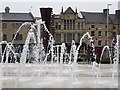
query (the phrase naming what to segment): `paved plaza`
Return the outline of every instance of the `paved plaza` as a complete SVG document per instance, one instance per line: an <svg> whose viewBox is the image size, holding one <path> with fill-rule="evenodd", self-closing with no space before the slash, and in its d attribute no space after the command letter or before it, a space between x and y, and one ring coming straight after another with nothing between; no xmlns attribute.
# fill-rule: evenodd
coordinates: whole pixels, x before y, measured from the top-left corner
<svg viewBox="0 0 120 90"><path fill-rule="evenodd" d="M48 64L26 64L21 66L20 64L2 64L2 88L118 88L118 75L117 71L113 71L112 65L106 64L101 65L99 72L93 71L92 69L92 65L84 64L71 65L65 64L62 65L58 64L52 64L54 65ZM98 76L97 78L97 74L99 74ZM116 69L117 70L117 66ZM114 77L113 75L114 74Z"/></svg>

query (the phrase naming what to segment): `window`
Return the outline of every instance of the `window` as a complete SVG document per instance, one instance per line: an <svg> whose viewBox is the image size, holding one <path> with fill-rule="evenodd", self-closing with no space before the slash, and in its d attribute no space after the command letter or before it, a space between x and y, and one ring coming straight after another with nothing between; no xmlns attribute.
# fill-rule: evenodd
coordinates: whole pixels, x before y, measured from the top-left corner
<svg viewBox="0 0 120 90"><path fill-rule="evenodd" d="M101 33L102 35L101 31L98 31L98 36L102 36Z"/></svg>
<svg viewBox="0 0 120 90"><path fill-rule="evenodd" d="M19 34L19 32L16 36L15 40L22 40L22 34ZM15 35L16 34L13 34L13 39Z"/></svg>
<svg viewBox="0 0 120 90"><path fill-rule="evenodd" d="M65 32L64 37L64 42L67 42L67 34Z"/></svg>
<svg viewBox="0 0 120 90"><path fill-rule="evenodd" d="M109 45L109 41L110 40L106 41L108 40L105 40L105 45Z"/></svg>
<svg viewBox="0 0 120 90"><path fill-rule="evenodd" d="M107 28L107 25L105 25L105 28Z"/></svg>
<svg viewBox="0 0 120 90"><path fill-rule="evenodd" d="M75 39L75 35L76 34L72 33L72 36L71 43L73 39L74 41Z"/></svg>
<svg viewBox="0 0 120 90"><path fill-rule="evenodd" d="M107 45L107 40L105 40L105 45Z"/></svg>
<svg viewBox="0 0 120 90"><path fill-rule="evenodd" d="M55 25L56 29L60 29L61 27L60 23L56 23Z"/></svg>
<svg viewBox="0 0 120 90"><path fill-rule="evenodd" d="M19 28L21 25L21 23L16 23L16 28Z"/></svg>
<svg viewBox="0 0 120 90"><path fill-rule="evenodd" d="M71 42L72 40L72 33L67 33L67 42Z"/></svg>
<svg viewBox="0 0 120 90"><path fill-rule="evenodd" d="M55 26L56 29L58 29L57 25L58 27L58 23L56 23Z"/></svg>
<svg viewBox="0 0 120 90"><path fill-rule="evenodd" d="M15 23L13 23L12 26L12 28L15 28Z"/></svg>
<svg viewBox="0 0 120 90"><path fill-rule="evenodd" d="M75 20L64 20L64 29L67 30L65 29L70 30L74 30L75 28Z"/></svg>
<svg viewBox="0 0 120 90"><path fill-rule="evenodd" d="M82 21L81 25L81 29L84 29L84 25L85 25ZM90 30L90 29L89 28L89 30Z"/></svg>
<svg viewBox="0 0 120 90"><path fill-rule="evenodd" d="M67 20L67 28L69 31L69 20Z"/></svg>
<svg viewBox="0 0 120 90"><path fill-rule="evenodd" d="M12 26L12 28L18 28L23 24L21 23L13 23Z"/></svg>
<svg viewBox="0 0 120 90"><path fill-rule="evenodd" d="M66 20L64 20L64 29L66 29Z"/></svg>
<svg viewBox="0 0 120 90"><path fill-rule="evenodd" d="M3 41L7 41L7 35L5 34L3 34Z"/></svg>
<svg viewBox="0 0 120 90"><path fill-rule="evenodd" d="M75 20L73 20L73 29L75 29Z"/></svg>
<svg viewBox="0 0 120 90"><path fill-rule="evenodd" d="M4 29L7 28L7 23L3 23L3 26L2 26Z"/></svg>
<svg viewBox="0 0 120 90"><path fill-rule="evenodd" d="M115 37L116 36L116 32L113 32L113 36Z"/></svg>
<svg viewBox="0 0 120 90"><path fill-rule="evenodd" d="M102 28L102 24L99 24L98 27L100 30Z"/></svg>
<svg viewBox="0 0 120 90"><path fill-rule="evenodd" d="M78 22L78 28L80 31L80 22Z"/></svg>
<svg viewBox="0 0 120 90"><path fill-rule="evenodd" d="M70 20L70 29L72 30L73 29L72 26L72 20Z"/></svg>
<svg viewBox="0 0 120 90"><path fill-rule="evenodd" d="M74 33L65 33L64 36L64 42L72 42L70 41L74 40Z"/></svg>
<svg viewBox="0 0 120 90"><path fill-rule="evenodd" d="M113 25L113 29L116 29L115 25L114 27Z"/></svg>
<svg viewBox="0 0 120 90"><path fill-rule="evenodd" d="M107 38L107 31L105 31L105 35Z"/></svg>
<svg viewBox="0 0 120 90"><path fill-rule="evenodd" d="M95 25L91 25L91 28L95 28Z"/></svg>
<svg viewBox="0 0 120 90"><path fill-rule="evenodd" d="M61 25L62 24L58 23L58 29L61 29Z"/></svg>
<svg viewBox="0 0 120 90"><path fill-rule="evenodd" d="M80 42L80 40L83 35L80 33L78 33L78 42Z"/></svg>
<svg viewBox="0 0 120 90"><path fill-rule="evenodd" d="M94 31L91 31L91 36L94 36Z"/></svg>
<svg viewBox="0 0 120 90"><path fill-rule="evenodd" d="M55 42L57 43L61 43L61 34L55 34Z"/></svg>
<svg viewBox="0 0 120 90"><path fill-rule="evenodd" d="M101 46L102 41L100 40L98 40L98 46Z"/></svg>

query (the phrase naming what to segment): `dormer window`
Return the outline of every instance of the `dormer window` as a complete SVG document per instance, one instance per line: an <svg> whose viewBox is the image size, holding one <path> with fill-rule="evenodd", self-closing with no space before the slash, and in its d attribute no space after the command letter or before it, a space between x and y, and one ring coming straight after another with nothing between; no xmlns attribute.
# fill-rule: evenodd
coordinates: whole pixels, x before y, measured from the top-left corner
<svg viewBox="0 0 120 90"><path fill-rule="evenodd" d="M91 25L91 28L95 28L95 25Z"/></svg>

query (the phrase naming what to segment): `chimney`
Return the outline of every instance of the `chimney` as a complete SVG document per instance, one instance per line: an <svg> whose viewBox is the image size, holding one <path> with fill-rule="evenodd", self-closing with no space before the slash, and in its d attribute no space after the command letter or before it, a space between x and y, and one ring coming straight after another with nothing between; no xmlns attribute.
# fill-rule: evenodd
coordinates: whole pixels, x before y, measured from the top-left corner
<svg viewBox="0 0 120 90"><path fill-rule="evenodd" d="M9 13L10 9L9 7L5 7L5 13Z"/></svg>
<svg viewBox="0 0 120 90"><path fill-rule="evenodd" d="M61 13L63 13L63 8L62 6Z"/></svg>
<svg viewBox="0 0 120 90"><path fill-rule="evenodd" d="M42 21L45 21L45 24L48 30L51 32L50 29L50 24L52 11L52 8L40 8L41 18L42 16ZM45 31L43 31L43 44L45 48L45 52L47 52L48 44L49 36L47 32Z"/></svg>
<svg viewBox="0 0 120 90"><path fill-rule="evenodd" d="M115 14L119 16L120 16L120 10L115 10Z"/></svg>
<svg viewBox="0 0 120 90"><path fill-rule="evenodd" d="M107 10L109 15L109 9L103 9L103 13L106 14L107 14Z"/></svg>
<svg viewBox="0 0 120 90"><path fill-rule="evenodd" d="M75 12L77 13L77 8L76 6Z"/></svg>
<svg viewBox="0 0 120 90"><path fill-rule="evenodd" d="M52 8L40 8L41 15L42 19L42 21L45 21L46 26L49 31L50 29L50 23L52 11Z"/></svg>

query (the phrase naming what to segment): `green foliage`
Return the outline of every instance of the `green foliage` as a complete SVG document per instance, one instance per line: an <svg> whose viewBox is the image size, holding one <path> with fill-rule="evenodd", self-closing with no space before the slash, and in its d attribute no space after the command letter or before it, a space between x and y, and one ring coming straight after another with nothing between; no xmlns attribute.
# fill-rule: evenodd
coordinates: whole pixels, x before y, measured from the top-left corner
<svg viewBox="0 0 120 90"><path fill-rule="evenodd" d="M98 63L100 62L100 58L97 57L96 60L97 64Z"/></svg>
<svg viewBox="0 0 120 90"><path fill-rule="evenodd" d="M110 58L108 58L104 57L103 59L102 57L101 64L110 64ZM97 57L96 60L97 63L100 63L100 57Z"/></svg>
<svg viewBox="0 0 120 90"><path fill-rule="evenodd" d="M101 63L104 64L110 64L110 58L102 58Z"/></svg>

